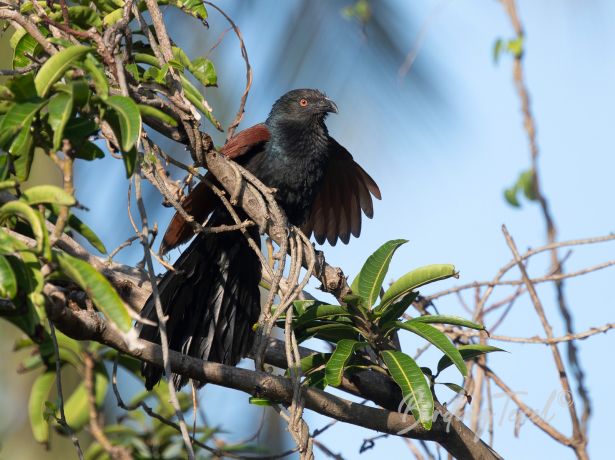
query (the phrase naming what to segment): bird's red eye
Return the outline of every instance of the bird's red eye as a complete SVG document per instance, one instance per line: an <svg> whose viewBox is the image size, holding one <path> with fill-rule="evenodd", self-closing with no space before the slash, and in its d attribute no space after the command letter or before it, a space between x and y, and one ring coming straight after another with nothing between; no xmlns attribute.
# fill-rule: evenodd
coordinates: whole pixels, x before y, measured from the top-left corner
<svg viewBox="0 0 615 460"><path fill-rule="evenodd" d="M309 104L308 103L307 99L303 98L299 101L300 106L305 107Z"/></svg>

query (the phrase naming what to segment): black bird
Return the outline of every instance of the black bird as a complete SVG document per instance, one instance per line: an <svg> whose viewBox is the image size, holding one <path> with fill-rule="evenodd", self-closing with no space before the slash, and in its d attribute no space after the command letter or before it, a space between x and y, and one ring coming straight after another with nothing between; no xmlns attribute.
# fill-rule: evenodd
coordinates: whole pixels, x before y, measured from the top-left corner
<svg viewBox="0 0 615 460"><path fill-rule="evenodd" d="M371 177L354 161L350 153L328 134L325 122L328 113L338 113L337 105L320 92L312 89L299 89L288 92L276 101L265 123L256 125L239 133L228 141L221 152L251 172L266 185L276 190L276 198L291 224L298 226L309 236L313 233L318 243L322 244L326 239L333 246L339 239L347 244L351 234L358 238L361 230L361 209L370 219L373 213L372 196L381 199L379 188ZM260 314L260 297L258 285L261 278L260 261L239 231L221 233L199 234L174 264L175 272L168 271L158 285L164 313L168 315L167 330L170 348L188 355L210 361L233 365L249 353L254 339L253 327ZM205 184L198 184L181 205L201 223L209 216L206 226L234 223L224 206ZM162 254L193 237L192 227L176 212L165 234L161 248ZM160 367L144 363L141 370L149 390L160 380L164 369ZM143 326L139 334L142 339L160 343L158 327ZM158 321L151 296L141 313L143 317ZM176 386L181 388L188 379L174 374L173 379ZM253 227L248 230L252 238L258 241L258 230ZM213 175L208 174L208 180L215 182ZM245 214L238 208L239 215L245 219Z"/></svg>

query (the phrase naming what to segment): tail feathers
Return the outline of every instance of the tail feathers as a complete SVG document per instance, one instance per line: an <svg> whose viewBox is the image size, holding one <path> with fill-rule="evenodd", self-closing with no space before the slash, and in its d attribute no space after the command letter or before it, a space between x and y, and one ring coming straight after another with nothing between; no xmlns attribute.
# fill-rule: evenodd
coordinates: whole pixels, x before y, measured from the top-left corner
<svg viewBox="0 0 615 460"><path fill-rule="evenodd" d="M158 285L163 311L168 318L166 326L170 349L201 359L235 366L240 359L248 354L252 346L254 334L252 328L260 313L260 295L258 286L261 276L260 262L242 234L237 231L217 234L198 235L174 265L175 271L167 273ZM146 380L146 388L150 389L159 382L163 374L163 368L146 363L142 364L142 373ZM160 344L160 336L158 327L143 325L140 332L140 338ZM158 322L153 298L149 298L140 315L148 319ZM179 388L187 383L187 377L173 375L174 384ZM258 232L253 229L251 237L258 238Z"/></svg>

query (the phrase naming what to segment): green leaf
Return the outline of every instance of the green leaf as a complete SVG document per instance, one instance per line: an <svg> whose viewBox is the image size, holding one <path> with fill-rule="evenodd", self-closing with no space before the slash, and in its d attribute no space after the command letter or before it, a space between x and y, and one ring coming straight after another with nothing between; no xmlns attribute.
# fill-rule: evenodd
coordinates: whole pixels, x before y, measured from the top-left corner
<svg viewBox="0 0 615 460"><path fill-rule="evenodd" d="M102 25L102 21L99 12L89 6L76 5L78 6L72 6L68 8L68 14L71 26L77 29L87 30L93 27L98 28ZM56 21L63 21L63 13L59 11L50 15L51 18Z"/></svg>
<svg viewBox="0 0 615 460"><path fill-rule="evenodd" d="M441 382L443 383L438 382L438 384L443 385L447 387L457 394L461 393L467 396L468 396L464 388L461 386L457 384L448 382Z"/></svg>
<svg viewBox="0 0 615 460"><path fill-rule="evenodd" d="M12 180L6 180L0 182L0 190L13 189L16 187L16 181Z"/></svg>
<svg viewBox="0 0 615 460"><path fill-rule="evenodd" d="M105 156L104 152L95 144L89 141L85 141L75 148L74 154L75 158L83 159L89 161L102 158Z"/></svg>
<svg viewBox="0 0 615 460"><path fill-rule="evenodd" d="M360 336L360 331L351 325L337 322L328 323L324 323L308 327L299 331L297 338L300 342L312 337L314 337L336 343L341 340L346 339L356 340Z"/></svg>
<svg viewBox="0 0 615 460"><path fill-rule="evenodd" d="M137 104L130 98L122 96L109 96L105 102L117 114L119 125L121 136L121 147L124 153L129 152L137 142L140 136L141 130L141 118Z"/></svg>
<svg viewBox="0 0 615 460"><path fill-rule="evenodd" d="M108 97L109 91L109 87L107 79L97 60L90 54L88 54L84 62L84 65L93 81L97 94L100 98L104 100Z"/></svg>
<svg viewBox="0 0 615 460"><path fill-rule="evenodd" d="M249 404L255 405L258 406L272 406L276 404L270 400L271 399L256 397L250 397L249 400Z"/></svg>
<svg viewBox="0 0 615 460"><path fill-rule="evenodd" d="M29 120L28 124L23 127L9 148L9 152L13 158L13 164L16 178L21 181L26 180L29 176L34 154L34 147L33 136L31 130L31 126L32 120Z"/></svg>
<svg viewBox="0 0 615 460"><path fill-rule="evenodd" d="M502 39L498 38L495 42L494 44L493 51L493 61L495 65L499 62L499 58L501 54L501 52L503 48L504 43Z"/></svg>
<svg viewBox="0 0 615 460"><path fill-rule="evenodd" d="M519 208L521 206L520 203L517 198L517 192L518 190L516 186L512 187L504 190L504 197L505 199L511 206Z"/></svg>
<svg viewBox="0 0 615 460"><path fill-rule="evenodd" d="M118 8L110 12L103 17L103 24L107 27L112 25L118 22L123 16L123 8Z"/></svg>
<svg viewBox="0 0 615 460"><path fill-rule="evenodd" d="M410 356L398 351L382 351L380 354L390 373L393 380L397 383L401 390L406 404L410 409L416 420L422 424L425 429L430 430L432 425L432 421L434 406L433 395L423 373L417 364Z"/></svg>
<svg viewBox="0 0 615 460"><path fill-rule="evenodd" d="M48 121L53 131L53 141L52 145L54 151L59 150L64 136L64 129L70 118L73 110L73 97L72 93L57 93L49 99L48 110Z"/></svg>
<svg viewBox="0 0 615 460"><path fill-rule="evenodd" d="M0 148L5 147L8 143L18 132L29 131L30 127L35 116L45 103L46 102L25 102L14 104L11 108L2 118L0 122Z"/></svg>
<svg viewBox="0 0 615 460"><path fill-rule="evenodd" d="M531 169L521 173L517 183L519 188L523 191L524 195L528 200L533 201L537 200L537 193L535 185L536 185L534 171Z"/></svg>
<svg viewBox="0 0 615 460"><path fill-rule="evenodd" d="M73 430L78 431L82 429L87 424L89 420L88 392L83 381L75 390L65 403L64 409L67 423ZM103 366L96 366L94 374L94 381L95 403L98 408L102 407L108 386L108 377Z"/></svg>
<svg viewBox="0 0 615 460"><path fill-rule="evenodd" d="M397 326L401 328L417 334L434 345L448 356L456 366L464 377L467 375L467 370L463 359L459 351L446 335L431 325L420 322L415 322L409 321L407 322L396 322Z"/></svg>
<svg viewBox="0 0 615 460"><path fill-rule="evenodd" d="M0 254L0 297L4 299L14 299L17 294L17 280L10 264L6 257Z"/></svg>
<svg viewBox="0 0 615 460"><path fill-rule="evenodd" d="M501 351L506 351L494 346L479 344L471 344L469 345L463 345L458 347L458 350L462 357L464 361L472 359L487 353ZM449 357L446 355L439 360L437 367L437 373L439 374L445 369L452 365L453 363Z"/></svg>
<svg viewBox="0 0 615 460"><path fill-rule="evenodd" d="M454 266L449 264L434 264L421 267L404 275L392 284L382 297L381 304L378 309L384 308L389 304L398 300L403 296L412 291L424 285L440 280L446 279L457 275Z"/></svg>
<svg viewBox="0 0 615 460"><path fill-rule="evenodd" d="M409 306L415 301L419 294L419 293L415 291L408 294L404 296L398 301L394 303L389 304L384 308L378 312L379 316L379 323L381 327L386 328L391 322L395 322L398 318L402 316Z"/></svg>
<svg viewBox="0 0 615 460"><path fill-rule="evenodd" d="M448 324L471 328L477 330L485 330L484 325L456 316L441 315L424 315L412 319L407 322L410 323L414 323L419 322L423 323L440 324Z"/></svg>
<svg viewBox="0 0 615 460"><path fill-rule="evenodd" d="M45 97L52 85L61 78L68 68L83 57L87 53L93 49L87 46L76 45L64 49L49 58L39 70L34 79L37 94L41 97Z"/></svg>
<svg viewBox="0 0 615 460"><path fill-rule="evenodd" d="M73 196L72 196L60 188L52 185L40 185L31 187L23 192L21 199L25 200L30 205L34 205L44 203L49 203L61 206L73 206L76 202Z"/></svg>
<svg viewBox="0 0 615 460"><path fill-rule="evenodd" d="M175 128L178 124L176 120L172 117L164 112L154 107L141 104L137 104L142 117L150 117L155 118Z"/></svg>
<svg viewBox="0 0 615 460"><path fill-rule="evenodd" d="M207 12L205 7L202 1L198 0L168 0L169 4L173 5L179 8L189 14L199 19L204 20L207 18Z"/></svg>
<svg viewBox="0 0 615 460"><path fill-rule="evenodd" d="M82 260L71 256L62 252L54 251L55 259L59 266L62 272L70 278L83 289L92 300L98 309L100 311L123 332L128 332L131 328L131 320L127 309L118 294L106 278L88 263Z"/></svg>
<svg viewBox="0 0 615 460"><path fill-rule="evenodd" d="M516 38L508 41L507 46L507 50L517 59L521 57L523 53L523 38L524 37L520 36Z"/></svg>
<svg viewBox="0 0 615 460"><path fill-rule="evenodd" d="M14 215L18 216L30 225L34 237L37 243L36 249L39 254L48 251L48 243L49 245L47 230L43 225L39 213L28 206L25 202L19 201L11 201L4 204L0 209L0 222L7 221L5 220Z"/></svg>
<svg viewBox="0 0 615 460"><path fill-rule="evenodd" d="M188 67L189 70L201 84L208 87L217 85L217 76L215 68L213 63L211 60L200 57L193 60Z"/></svg>
<svg viewBox="0 0 615 460"><path fill-rule="evenodd" d="M344 369L349 360L357 347L366 345L365 343L361 343L355 340L349 340L345 339L338 342L334 351L326 365L325 370L325 379L328 384L336 387L340 385L342 380Z"/></svg>
<svg viewBox="0 0 615 460"><path fill-rule="evenodd" d="M102 254L106 254L107 252L105 245L91 228L75 215L71 214L68 219L67 223L69 227L81 235L95 248Z"/></svg>
<svg viewBox="0 0 615 460"><path fill-rule="evenodd" d="M30 423L34 438L37 442L44 443L48 443L49 439L49 424L44 416L46 407L45 404L50 391L55 382L56 376L55 371L48 371L43 374L39 375L32 386L29 399L28 408Z"/></svg>
<svg viewBox="0 0 615 460"><path fill-rule="evenodd" d="M36 98L36 90L34 78L34 72L33 72L13 77L5 84L14 96L14 100L19 103L24 102L31 101Z"/></svg>
<svg viewBox="0 0 615 460"><path fill-rule="evenodd" d="M13 69L15 69L28 66L32 61L26 56L37 56L42 49L41 45L30 35L22 28L17 28L10 40L11 47L13 50Z"/></svg>
<svg viewBox="0 0 615 460"><path fill-rule="evenodd" d="M407 242L407 240L400 239L388 241L384 244L368 257L360 272L352 285L353 292L365 299L367 306L370 307L376 302L380 293L384 279L388 270L390 262L395 252L399 247Z"/></svg>
<svg viewBox="0 0 615 460"><path fill-rule="evenodd" d="M316 320L329 319L341 316L350 316L350 313L344 307L336 305L330 305L315 301L301 314L297 315L295 326L295 329L299 329Z"/></svg>

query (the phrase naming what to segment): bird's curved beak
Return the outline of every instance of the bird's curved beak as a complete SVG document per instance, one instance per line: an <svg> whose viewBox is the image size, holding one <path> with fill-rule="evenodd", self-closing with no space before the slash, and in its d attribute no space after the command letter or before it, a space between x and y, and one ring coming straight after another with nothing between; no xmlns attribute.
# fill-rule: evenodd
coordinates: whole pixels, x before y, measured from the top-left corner
<svg viewBox="0 0 615 460"><path fill-rule="evenodd" d="M322 104L322 108L325 112L332 113L338 113L338 108L336 104L332 100L328 98L324 98L321 103Z"/></svg>

